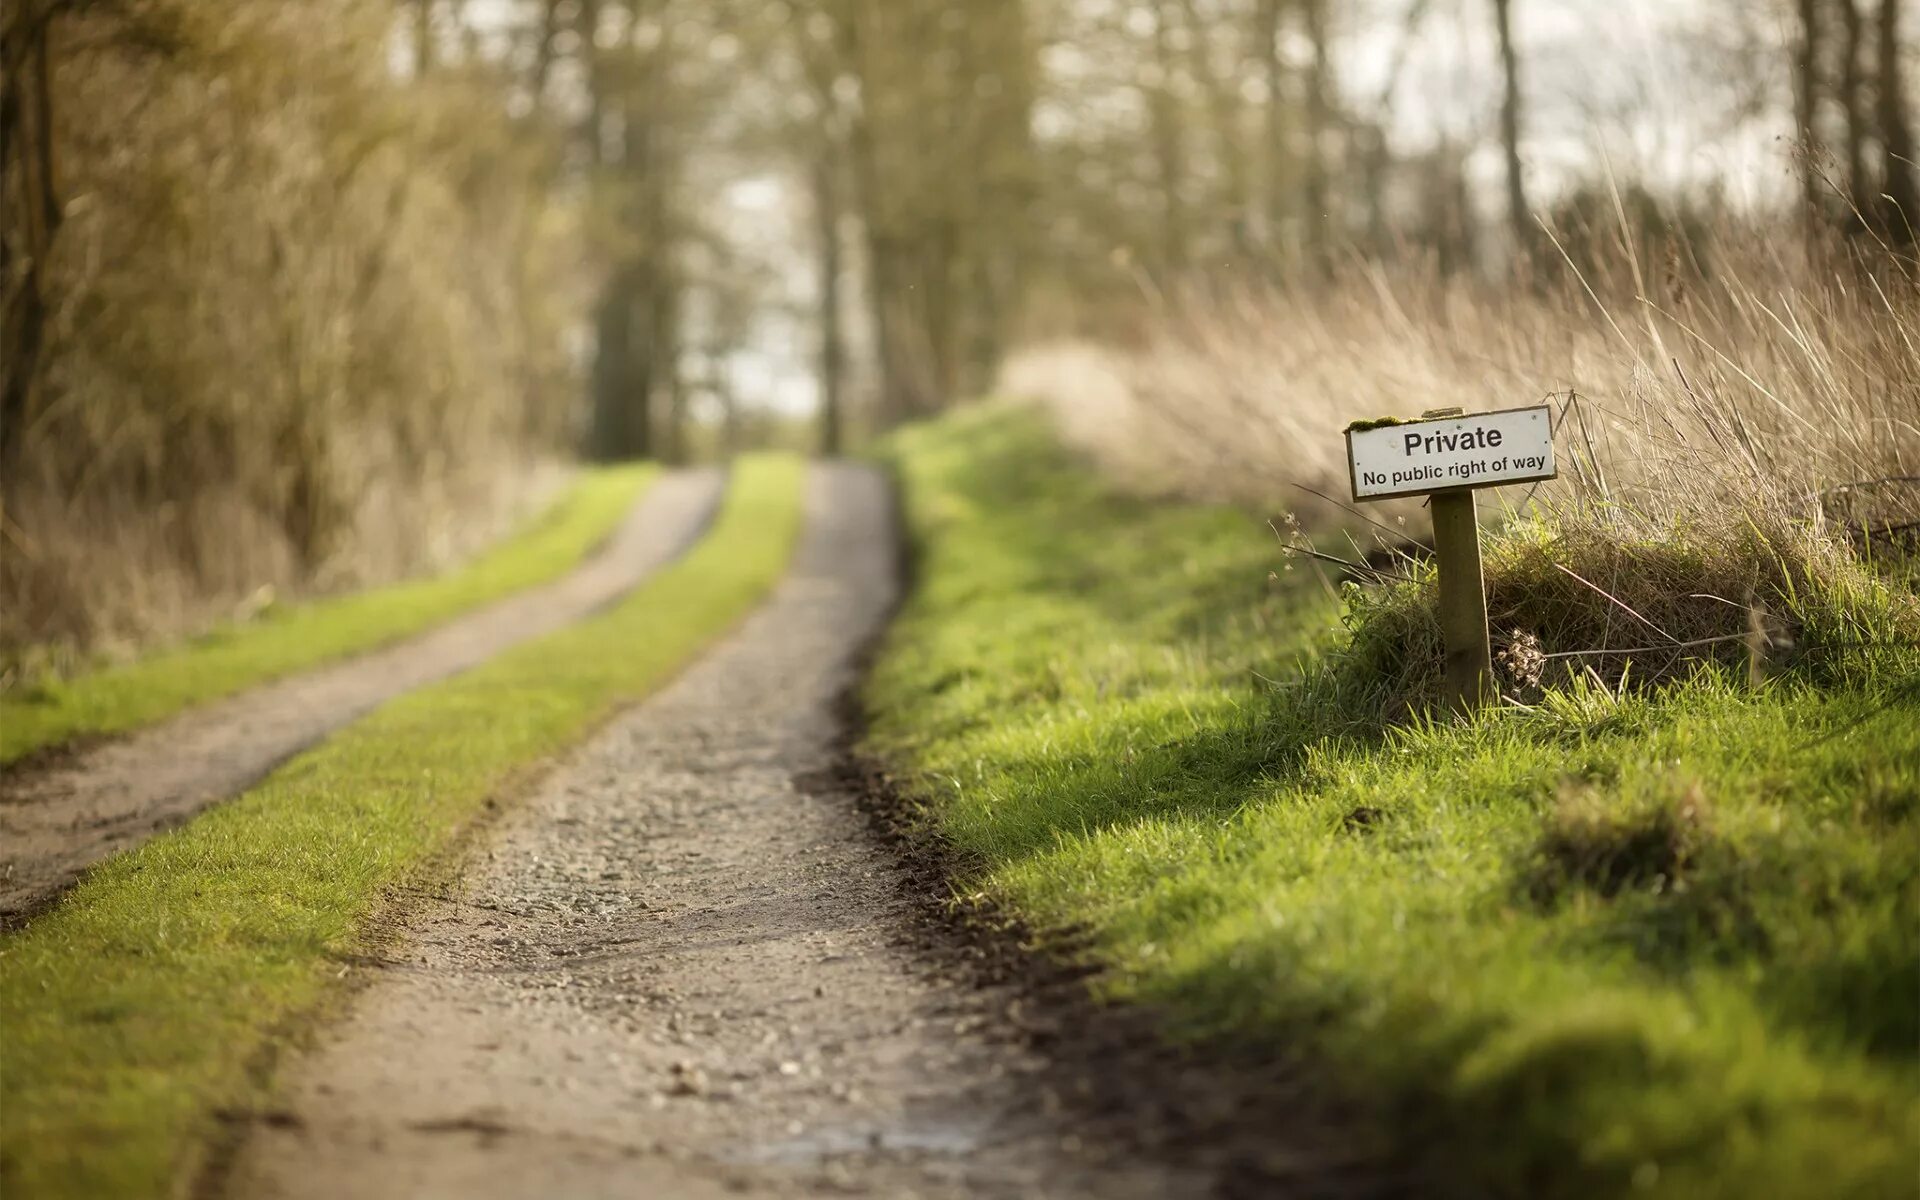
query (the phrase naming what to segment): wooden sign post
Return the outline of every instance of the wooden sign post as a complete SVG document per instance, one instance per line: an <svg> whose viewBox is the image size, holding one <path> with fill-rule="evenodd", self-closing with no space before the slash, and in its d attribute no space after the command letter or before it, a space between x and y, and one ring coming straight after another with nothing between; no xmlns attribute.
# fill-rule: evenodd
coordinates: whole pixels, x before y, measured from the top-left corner
<svg viewBox="0 0 1920 1200"><path fill-rule="evenodd" d="M1418 421L1385 420L1354 423L1346 431L1354 500L1365 501L1424 494L1430 498L1439 581L1439 616L1445 642L1447 702L1456 711L1471 711L1494 697L1490 642L1475 494L1478 488L1556 478L1551 406L1543 406L1466 415L1459 409L1430 410Z"/></svg>

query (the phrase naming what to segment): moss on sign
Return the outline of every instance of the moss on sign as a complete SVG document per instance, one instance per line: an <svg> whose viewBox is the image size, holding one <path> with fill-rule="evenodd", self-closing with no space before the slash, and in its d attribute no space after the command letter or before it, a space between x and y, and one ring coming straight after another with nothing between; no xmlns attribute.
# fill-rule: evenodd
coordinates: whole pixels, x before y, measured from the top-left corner
<svg viewBox="0 0 1920 1200"><path fill-rule="evenodd" d="M1407 419L1390 416L1384 416L1375 418L1356 420L1348 425L1345 432L1352 433L1363 432L1410 423Z"/></svg>

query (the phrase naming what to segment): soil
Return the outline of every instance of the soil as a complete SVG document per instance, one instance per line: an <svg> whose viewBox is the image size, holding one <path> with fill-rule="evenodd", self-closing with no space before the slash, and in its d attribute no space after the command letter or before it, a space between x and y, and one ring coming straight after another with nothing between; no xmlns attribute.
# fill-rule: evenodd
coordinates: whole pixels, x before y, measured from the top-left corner
<svg viewBox="0 0 1920 1200"><path fill-rule="evenodd" d="M717 469L668 474L650 487L600 553L558 581L520 593L395 645L201 706L130 736L46 758L0 776L0 926L18 925L46 908L89 867L243 790L326 734L401 693L472 667L505 649L573 622L616 599L696 541L716 510L725 480Z"/></svg>
<svg viewBox="0 0 1920 1200"><path fill-rule="evenodd" d="M472 843L462 883L411 908L383 960L349 965L359 984L344 1018L282 1072L276 1107L245 1116L201 1192L239 1197L635 1196L1158 1197L1227 1192L1286 1196L1383 1195L1393 1190L1377 1159L1306 1092L1298 1065L1268 1055L1232 1069L1160 1039L1144 1014L1094 1005L1080 972L1056 957L1026 951L1018 928L954 906L936 844L914 835L880 782L846 757L846 693L899 591L891 498L882 478L863 467L822 466L809 477L808 525L792 571L765 606L719 648L560 763Z"/></svg>

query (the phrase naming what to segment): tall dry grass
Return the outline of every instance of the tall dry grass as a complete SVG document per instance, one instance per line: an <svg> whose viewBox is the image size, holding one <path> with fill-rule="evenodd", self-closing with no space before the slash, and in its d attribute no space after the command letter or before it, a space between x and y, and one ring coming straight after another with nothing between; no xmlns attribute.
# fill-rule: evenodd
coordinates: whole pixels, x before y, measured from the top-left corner
<svg viewBox="0 0 1920 1200"><path fill-rule="evenodd" d="M54 28L53 115L64 220L46 267L49 322L40 389L0 495L0 648L10 657L31 646L97 647L195 627L268 584L286 593L391 577L455 555L493 533L550 486L568 416L561 334L568 320L564 222L543 185L555 149L532 125L507 121L503 87L477 65L403 82L390 70L394 8L381 0L130 0L63 11Z"/></svg>
<svg viewBox="0 0 1920 1200"><path fill-rule="evenodd" d="M1810 246L1780 230L1722 221L1710 245L1650 260L1641 230L1585 231L1581 246L1535 280L1499 286L1404 265L1352 264L1326 283L1297 287L1240 283L1145 297L1130 344L1036 346L1009 364L1004 388L1048 403L1070 439L1119 477L1145 487L1275 509L1309 510L1305 527L1426 532L1417 501L1350 508L1343 428L1354 419L1456 406L1472 411L1547 401L1558 409L1561 479L1535 488L1504 488L1483 504L1509 531L1490 545L1489 584L1497 639L1520 646L1538 684L1539 654L1565 669L1611 669L1678 667L1701 653L1750 654L1756 620L1771 643L1809 654L1866 638L1854 617L1810 614L1808 597L1845 597L1843 609L1882 585L1860 572L1862 558L1895 554L1920 518L1920 278L1912 261L1879 247ZM1397 600L1361 599L1365 618L1386 635L1397 702L1426 686L1438 637L1416 583ZM1912 637L1920 629L1911 591L1897 585L1868 603Z"/></svg>

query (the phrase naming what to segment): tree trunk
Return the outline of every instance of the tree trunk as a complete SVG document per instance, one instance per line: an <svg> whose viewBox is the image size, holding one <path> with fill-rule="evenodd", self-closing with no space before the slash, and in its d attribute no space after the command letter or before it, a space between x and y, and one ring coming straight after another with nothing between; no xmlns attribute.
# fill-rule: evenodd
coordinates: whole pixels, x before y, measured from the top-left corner
<svg viewBox="0 0 1920 1200"><path fill-rule="evenodd" d="M1262 0L1257 24L1266 89L1265 123L1266 203L1266 242L1275 256L1289 215L1289 190L1287 180L1290 157L1286 143L1288 126L1285 91L1286 69L1280 46L1281 11L1284 0Z"/></svg>
<svg viewBox="0 0 1920 1200"><path fill-rule="evenodd" d="M607 281L595 312L595 355L592 380L592 426L590 450L593 457L610 462L635 456L634 387L634 294L637 289L633 271L621 270Z"/></svg>
<svg viewBox="0 0 1920 1200"><path fill-rule="evenodd" d="M1516 254L1525 255L1533 241L1531 211L1526 195L1520 147L1522 124L1522 100L1519 59L1512 31L1512 0L1493 0L1504 87L1500 118L1500 129L1505 162L1507 199L1513 244Z"/></svg>
<svg viewBox="0 0 1920 1200"><path fill-rule="evenodd" d="M576 14L576 34L580 40L580 55L584 63L586 79L586 110L583 136L590 165L595 168L603 166L606 158L604 141L607 80L596 38L599 25L600 0L580 0Z"/></svg>
<svg viewBox="0 0 1920 1200"><path fill-rule="evenodd" d="M1178 272L1186 263L1185 218L1182 192L1184 185L1184 159L1183 118L1178 109L1172 82L1177 66L1169 32L1169 1L1163 0L1153 8L1153 49L1160 82L1147 97L1162 206L1159 255L1162 278Z"/></svg>
<svg viewBox="0 0 1920 1200"><path fill-rule="evenodd" d="M1039 188L1039 171L1031 129L1040 58L1027 19L1027 0L991 0L991 18L972 21L965 27L966 76L958 93L970 110L965 120L972 156L981 166L978 191L957 209L959 246L952 274L956 292L955 395L978 395L990 388L1010 331L1020 319L1028 264L1035 256L1032 238L1032 202Z"/></svg>
<svg viewBox="0 0 1920 1200"><path fill-rule="evenodd" d="M636 397L639 407L639 418L645 425L644 439L636 451L639 457L657 457L662 443L659 427L664 401L669 407L681 370L681 315L682 281L678 263L664 251L658 260L649 262L648 336L645 363L644 394Z"/></svg>
<svg viewBox="0 0 1920 1200"><path fill-rule="evenodd" d="M1799 35L1795 50L1795 140L1798 145L1802 200L1809 222L1821 207L1821 183L1814 157L1817 111L1822 85L1820 63L1822 30L1820 21L1819 0L1797 0Z"/></svg>
<svg viewBox="0 0 1920 1200"><path fill-rule="evenodd" d="M434 0L414 0L414 74L416 78L424 78L432 69L435 56L433 21Z"/></svg>
<svg viewBox="0 0 1920 1200"><path fill-rule="evenodd" d="M1215 61L1206 15L1199 10L1196 0L1181 0L1181 9L1189 36L1189 58L1192 70L1205 95L1223 184L1225 215L1229 238L1237 250L1244 243L1243 228L1249 211L1250 195L1247 164L1239 128L1244 107L1240 94L1239 63L1231 61L1224 71Z"/></svg>
<svg viewBox="0 0 1920 1200"><path fill-rule="evenodd" d="M844 397L845 351L841 314L843 265L840 238L840 189L835 174L831 147L823 145L813 173L819 258L820 324L820 440L822 452L833 457L845 452Z"/></svg>
<svg viewBox="0 0 1920 1200"><path fill-rule="evenodd" d="M665 411L665 425L660 442L661 460L674 465L685 465L689 460L690 454L687 427L687 382L677 369L669 379Z"/></svg>
<svg viewBox="0 0 1920 1200"><path fill-rule="evenodd" d="M56 186L56 163L53 139L50 28L59 4L50 2L31 9L19 5L0 17L0 466L10 466L22 448L26 428L33 415L47 310L44 292L44 269L63 215Z"/></svg>
<svg viewBox="0 0 1920 1200"><path fill-rule="evenodd" d="M1902 68L1899 17L1904 0L1881 0L1878 22L1878 121L1883 161L1884 223L1891 238L1908 246L1915 244L1920 221L1920 168L1916 168L1916 151L1908 91Z"/></svg>
<svg viewBox="0 0 1920 1200"><path fill-rule="evenodd" d="M713 365L712 389L721 410L720 446L722 458L731 459L743 450L741 431L741 412L731 374L725 364L727 360L719 347L709 349L709 358Z"/></svg>
<svg viewBox="0 0 1920 1200"><path fill-rule="evenodd" d="M907 421L915 409L913 378L906 348L907 320L899 305L900 258L894 240L876 228L877 215L864 203L862 221L865 232L869 313L876 347L882 395L879 404L883 424L890 427Z"/></svg>
<svg viewBox="0 0 1920 1200"><path fill-rule="evenodd" d="M544 0L541 9L541 23L536 35L533 67L529 86L533 108L537 110L542 107L551 73L555 47L555 40L559 32L559 13L562 0Z"/></svg>
<svg viewBox="0 0 1920 1200"><path fill-rule="evenodd" d="M670 398L680 366L679 333L681 278L674 200L680 153L666 114L672 112L668 67L678 50L669 34L650 46L628 45L617 63L604 62L594 47L600 0L582 0L579 11L582 52L588 55L589 125L587 133L599 176L619 185L619 220L633 236L635 245L612 264L596 325L599 342L594 379L594 450L605 459L647 458L657 452L658 398ZM602 122L609 110L620 115L618 140L607 138ZM629 3L637 31L646 6Z"/></svg>
<svg viewBox="0 0 1920 1200"><path fill-rule="evenodd" d="M1309 259L1323 267L1330 262L1332 249L1329 244L1330 218L1330 194L1326 144L1330 133L1331 113L1329 51L1326 24L1326 0L1301 0L1311 52L1307 86L1307 111L1309 144L1305 164L1304 199Z"/></svg>
<svg viewBox="0 0 1920 1200"><path fill-rule="evenodd" d="M1369 253L1383 258L1388 254L1392 239L1386 207L1389 173L1392 161L1384 130L1379 125L1369 125L1362 130L1362 140L1359 148L1360 168L1367 200L1367 237Z"/></svg>
<svg viewBox="0 0 1920 1200"><path fill-rule="evenodd" d="M897 304L901 274L900 254L890 226L889 198L881 174L874 124L883 89L870 56L872 38L861 22L878 10L866 6L836 15L834 33L840 60L860 85L860 110L850 115L847 137L848 158L856 188L856 200L864 237L865 289L879 370L881 423L888 427L903 422L914 408L911 378L904 345L904 330Z"/></svg>
<svg viewBox="0 0 1920 1200"><path fill-rule="evenodd" d="M1845 186L1851 207L1864 218L1872 212L1874 191L1866 159L1866 141L1869 129L1861 56L1865 48L1864 23L1859 6L1860 0L1836 0L1842 20L1842 58L1838 83L1839 97L1845 116Z"/></svg>
<svg viewBox="0 0 1920 1200"><path fill-rule="evenodd" d="M929 412L937 411L951 401L958 388L957 352L958 316L954 271L959 255L960 233L957 220L949 216L936 222L920 249L919 294L921 298L920 309L926 344L927 374L931 385L924 397Z"/></svg>
<svg viewBox="0 0 1920 1200"><path fill-rule="evenodd" d="M845 451L845 385L847 354L844 332L843 289L845 269L842 235L846 163L848 158L846 116L836 90L843 68L833 58L839 46L833 38L816 39L804 19L795 23L800 58L818 116L812 168L818 261L819 327L820 446L823 454L836 457Z"/></svg>

